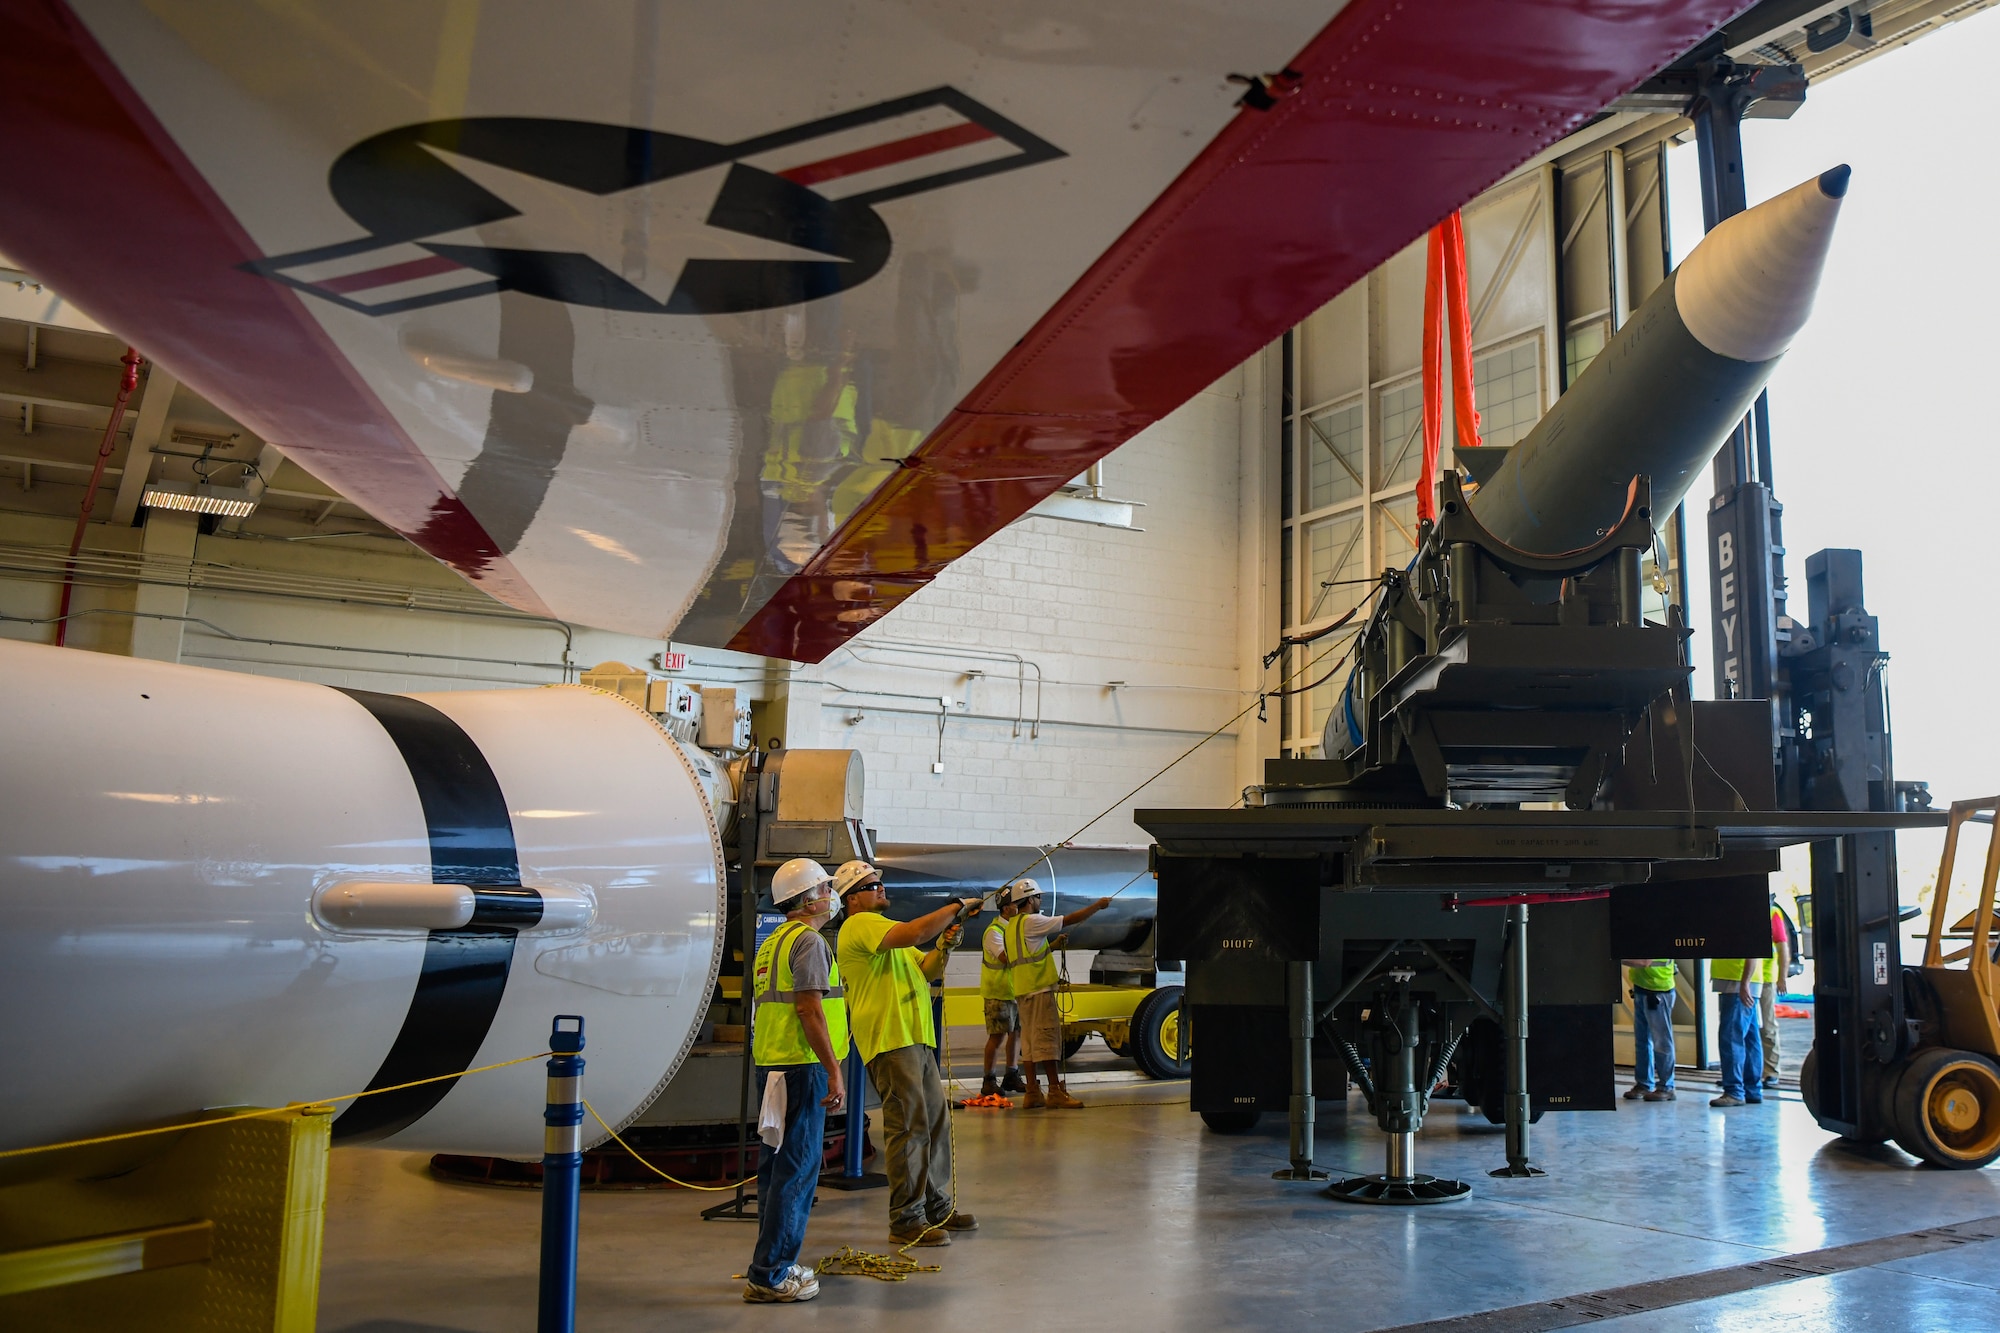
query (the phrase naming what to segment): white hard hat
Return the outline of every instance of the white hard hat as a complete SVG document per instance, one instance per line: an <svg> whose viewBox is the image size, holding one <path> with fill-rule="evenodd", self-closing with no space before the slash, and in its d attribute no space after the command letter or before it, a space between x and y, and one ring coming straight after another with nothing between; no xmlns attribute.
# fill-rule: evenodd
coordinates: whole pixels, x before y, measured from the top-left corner
<svg viewBox="0 0 2000 1333"><path fill-rule="evenodd" d="M1036 880L1024 877L1015 881L1008 886L1006 892L1006 901L1013 905L1019 905L1038 895L1043 891Z"/></svg>
<svg viewBox="0 0 2000 1333"><path fill-rule="evenodd" d="M785 863L775 872L772 884L772 898L774 905L782 905L827 883L832 878L820 864L809 858L796 858Z"/></svg>
<svg viewBox="0 0 2000 1333"><path fill-rule="evenodd" d="M879 873L876 867L864 860L856 859L842 864L832 878L835 892L842 897L859 885L872 878L879 880Z"/></svg>

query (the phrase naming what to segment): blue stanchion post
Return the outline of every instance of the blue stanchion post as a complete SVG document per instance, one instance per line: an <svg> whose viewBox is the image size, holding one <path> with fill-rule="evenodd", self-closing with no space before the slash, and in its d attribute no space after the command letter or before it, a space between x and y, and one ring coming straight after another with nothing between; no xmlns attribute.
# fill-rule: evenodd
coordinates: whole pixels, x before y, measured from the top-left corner
<svg viewBox="0 0 2000 1333"><path fill-rule="evenodd" d="M582 1089L584 1034L584 1018L577 1015L557 1015L553 1021L550 1042L552 1057L547 1063L547 1102L545 1112L538 1333L574 1333L583 1118Z"/></svg>
<svg viewBox="0 0 2000 1333"><path fill-rule="evenodd" d="M853 1044L843 1064L843 1075L847 1092L846 1105L847 1127L841 1172L823 1175L820 1180L821 1186L844 1191L887 1187L887 1176L881 1172L869 1173L864 1168L865 1114L868 1087L866 1069L858 1045Z"/></svg>

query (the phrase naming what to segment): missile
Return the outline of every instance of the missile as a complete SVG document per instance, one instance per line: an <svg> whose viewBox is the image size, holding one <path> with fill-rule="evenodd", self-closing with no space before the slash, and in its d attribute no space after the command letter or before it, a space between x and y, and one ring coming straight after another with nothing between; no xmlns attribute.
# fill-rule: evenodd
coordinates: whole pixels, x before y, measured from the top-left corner
<svg viewBox="0 0 2000 1333"><path fill-rule="evenodd" d="M1512 448L1461 451L1458 460L1479 484L1471 509L1491 533L1521 550L1550 555L1587 546L1619 519L1632 476L1649 476L1655 513L1666 514L1675 507L1745 415L1809 316L1851 170L1844 164L1725 221L1709 233L1630 318L1527 437Z"/></svg>
<svg viewBox="0 0 2000 1333"><path fill-rule="evenodd" d="M13 1016L11 1060L35 1076L0 1079L0 1149L193 1119L210 1107L281 1106L452 1073L543 1051L554 1014L587 1017L590 1100L613 1126L630 1121L671 1078L697 1036L722 958L727 893L712 811L727 782L713 763L623 700L577 686L398 696L0 640L0 684L12 706L0 782L0 1009ZM521 1157L542 1152L545 1070L537 1061L345 1103L332 1122L335 1143Z"/></svg>

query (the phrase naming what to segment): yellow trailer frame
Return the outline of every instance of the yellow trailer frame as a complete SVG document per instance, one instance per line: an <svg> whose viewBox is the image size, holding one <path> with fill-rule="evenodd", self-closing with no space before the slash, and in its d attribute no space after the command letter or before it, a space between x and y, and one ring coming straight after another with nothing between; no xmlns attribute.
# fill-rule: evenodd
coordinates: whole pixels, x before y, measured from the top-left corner
<svg viewBox="0 0 2000 1333"><path fill-rule="evenodd" d="M1119 1054L1131 1054L1148 1074L1156 1078L1186 1077L1191 1047L1182 1017L1181 986L1154 988L1085 983L1062 985L1058 995L1066 1048L1071 1049L1092 1033L1098 1033ZM984 1002L977 987L947 987L944 993L944 1021L949 1028L984 1025Z"/></svg>

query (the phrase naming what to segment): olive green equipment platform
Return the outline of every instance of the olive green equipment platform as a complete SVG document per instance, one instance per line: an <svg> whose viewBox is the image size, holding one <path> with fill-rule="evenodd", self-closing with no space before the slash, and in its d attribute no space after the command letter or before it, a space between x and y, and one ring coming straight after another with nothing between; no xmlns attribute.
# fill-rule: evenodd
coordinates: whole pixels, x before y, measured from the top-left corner
<svg viewBox="0 0 2000 1333"><path fill-rule="evenodd" d="M316 1322L331 1106L283 1110L152 1136L77 1146L0 1160L0 1329L62 1329L67 1333L144 1329L151 1333L310 1333Z"/></svg>

